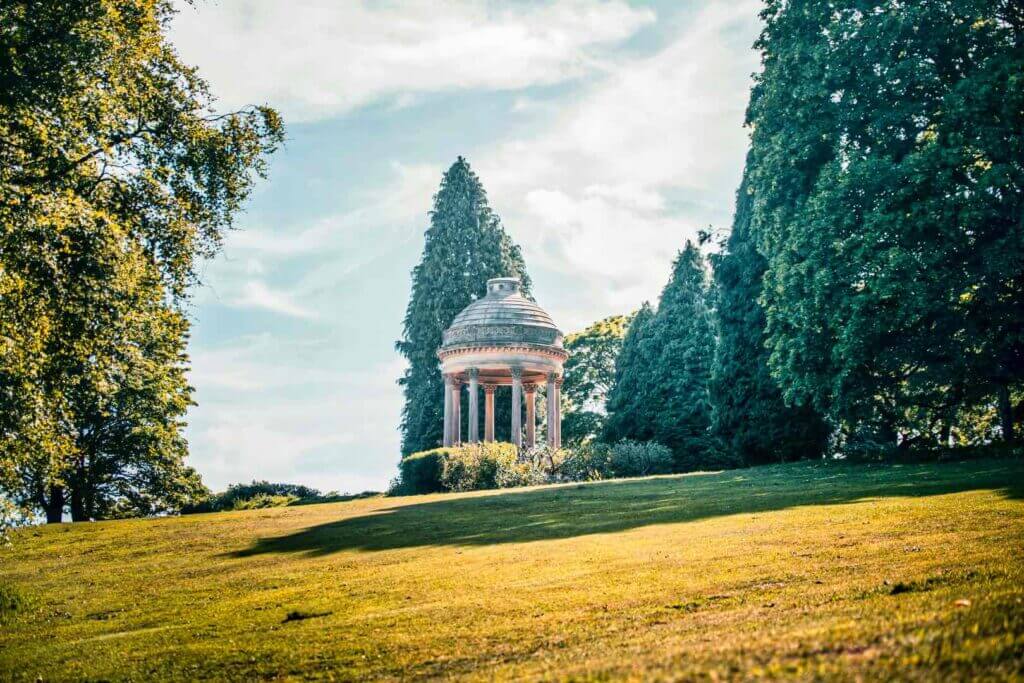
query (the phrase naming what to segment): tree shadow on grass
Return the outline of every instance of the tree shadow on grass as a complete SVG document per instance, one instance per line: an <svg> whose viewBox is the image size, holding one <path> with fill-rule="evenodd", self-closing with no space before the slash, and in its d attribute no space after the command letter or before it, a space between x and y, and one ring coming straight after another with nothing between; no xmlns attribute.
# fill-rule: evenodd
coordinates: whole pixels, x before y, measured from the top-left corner
<svg viewBox="0 0 1024 683"><path fill-rule="evenodd" d="M1024 462L1017 458L960 463L909 465L844 465L812 463L636 480L619 480L533 489L496 491L479 495L396 505L369 513L311 527L287 535L259 539L252 547L228 554L232 557L245 557L267 553L302 553L316 557L350 549L373 551L429 546L470 546L558 539L625 530L644 526L684 522L736 514L765 512L803 506L842 504L884 497L922 497L976 490L995 490L1006 497L1024 499Z"/></svg>

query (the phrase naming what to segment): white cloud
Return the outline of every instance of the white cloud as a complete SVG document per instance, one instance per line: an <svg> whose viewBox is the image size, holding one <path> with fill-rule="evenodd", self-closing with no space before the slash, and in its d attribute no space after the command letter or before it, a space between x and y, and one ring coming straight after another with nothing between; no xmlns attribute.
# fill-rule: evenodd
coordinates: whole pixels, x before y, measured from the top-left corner
<svg viewBox="0 0 1024 683"><path fill-rule="evenodd" d="M753 73L759 65L756 53L749 48L760 29L757 0L731 0L702 4L665 48L648 57L618 61L608 75L584 91L542 135L509 141L471 157L486 186L492 202L522 247L536 280L538 268L573 277L578 284L570 295L553 288L554 298L539 289L538 293L565 327L584 323L598 315L635 308L641 300L656 298L667 277L671 260L684 243L713 221L721 228L729 219L748 140L742 121Z"/></svg>
<svg viewBox="0 0 1024 683"><path fill-rule="evenodd" d="M287 316L306 319L313 319L317 317L317 312L308 309L292 300L291 296L285 292L273 289L261 280L250 280L245 282L239 296L230 301L232 305L245 308L255 308L267 310Z"/></svg>
<svg viewBox="0 0 1024 683"><path fill-rule="evenodd" d="M275 0L233 0L216 4L179 5L180 13L173 23L173 40L187 63L199 64L227 108L265 101L281 109L289 121L318 119L393 96L397 106L408 106L418 93L471 89L505 90L558 83L590 72L605 46L617 44L654 20L653 11L631 7L623 0L564 0L542 4L423 0L412 0L398 4L362 1L306 0L300 3Z"/></svg>
<svg viewBox="0 0 1024 683"><path fill-rule="evenodd" d="M189 462L200 469L207 485L219 490L230 483L256 478L309 484L318 488L354 491L383 487L393 474L399 446L395 426L400 418L401 396L394 389L394 378L401 374L403 364L397 359L358 370L331 368L307 362L309 357L331 350L321 343L264 334L234 342L230 347L195 352L193 375L202 378L196 398L203 410L195 412L188 432L193 455Z"/></svg>

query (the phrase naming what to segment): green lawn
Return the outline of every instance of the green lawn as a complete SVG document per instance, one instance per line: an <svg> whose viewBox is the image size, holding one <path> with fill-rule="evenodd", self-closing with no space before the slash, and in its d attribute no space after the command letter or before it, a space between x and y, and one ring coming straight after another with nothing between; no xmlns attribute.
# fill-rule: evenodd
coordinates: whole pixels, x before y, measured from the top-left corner
<svg viewBox="0 0 1024 683"><path fill-rule="evenodd" d="M1020 678L1024 661L1024 461L1005 459L951 464L887 466L800 464L726 472L471 494L366 499L341 503L150 520L64 525L24 530L0 557L0 583L26 597L29 606L0 621L0 679L33 680L103 679L424 678L436 677L620 679L775 676L810 678Z"/></svg>

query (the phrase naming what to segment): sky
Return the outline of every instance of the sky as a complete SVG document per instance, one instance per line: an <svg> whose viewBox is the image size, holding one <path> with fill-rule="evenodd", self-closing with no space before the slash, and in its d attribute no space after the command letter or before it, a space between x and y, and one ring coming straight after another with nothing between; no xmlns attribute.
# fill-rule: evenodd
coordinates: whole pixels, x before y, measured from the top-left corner
<svg viewBox="0 0 1024 683"><path fill-rule="evenodd" d="M749 136L742 122L753 74L760 64L752 45L760 29L756 0L635 2L595 0L497 2L346 0L199 0L192 7L182 2L170 35L181 56L208 80L221 112L252 104L269 104L284 116L288 142L271 158L269 178L259 181L219 255L205 264L192 301L191 380L197 404L188 415L189 460L213 490L254 479L301 483L329 491L383 490L396 472L402 393L396 382L405 365L395 349L434 194L443 172L462 154L483 182L492 207L523 252L536 298L566 333L657 299L677 252L702 229L728 230Z"/></svg>

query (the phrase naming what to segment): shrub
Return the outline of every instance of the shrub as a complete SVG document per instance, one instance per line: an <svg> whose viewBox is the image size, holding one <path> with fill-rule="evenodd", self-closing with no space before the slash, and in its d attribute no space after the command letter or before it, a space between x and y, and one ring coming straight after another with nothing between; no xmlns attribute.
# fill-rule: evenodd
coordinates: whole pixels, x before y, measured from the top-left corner
<svg viewBox="0 0 1024 683"><path fill-rule="evenodd" d="M462 491L501 488L523 485L525 464L519 461L517 447L508 443L482 443L458 447L450 450L445 459L441 477L441 482L446 491Z"/></svg>
<svg viewBox="0 0 1024 683"><path fill-rule="evenodd" d="M669 473L673 467L673 458L672 451L667 447L655 442L642 442L630 440L623 440L611 445L608 460L608 465L610 470L615 476L624 477Z"/></svg>
<svg viewBox="0 0 1024 683"><path fill-rule="evenodd" d="M553 472L557 481L590 481L603 479L612 476L610 465L610 448L605 444L591 441L587 443L579 444L571 448L561 450L553 456Z"/></svg>
<svg viewBox="0 0 1024 683"><path fill-rule="evenodd" d="M389 495L410 495L440 492L445 490L441 482L441 478L449 448L439 448L410 454L399 462L399 476L389 491Z"/></svg>
<svg viewBox="0 0 1024 683"><path fill-rule="evenodd" d="M743 467L744 463L740 455L724 448L709 438L705 447L696 449L690 453L677 454L676 461L676 471L682 472L723 470Z"/></svg>
<svg viewBox="0 0 1024 683"><path fill-rule="evenodd" d="M316 489L302 485L261 481L254 481L249 484L231 484L226 491L210 495L197 503L186 505L181 510L182 514L276 507L292 505L333 502L378 495L377 492L367 491L357 494L340 494L334 491L324 495Z"/></svg>
<svg viewBox="0 0 1024 683"><path fill-rule="evenodd" d="M641 476L672 472L673 458L671 450L659 443L624 440L612 445L592 442L577 445L567 449L552 449L543 445L521 451L510 443L485 443L435 449L412 454L400 462L399 475L391 484L388 495L408 495L449 491L462 491L516 487L560 482L597 480L612 477Z"/></svg>
<svg viewBox="0 0 1024 683"><path fill-rule="evenodd" d="M399 475L390 486L388 495L410 495L448 491L463 491L514 487L547 483L554 480L552 476L553 464L559 462L562 456L555 454L553 458L546 448L535 448L520 454L511 443L480 443L432 450L415 453L403 459L399 465Z"/></svg>
<svg viewBox="0 0 1024 683"><path fill-rule="evenodd" d="M232 503L231 509L238 510L257 509L275 507L282 507L294 504L301 499L293 495L273 495L265 493L260 493L250 498L236 498Z"/></svg>

